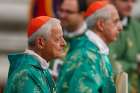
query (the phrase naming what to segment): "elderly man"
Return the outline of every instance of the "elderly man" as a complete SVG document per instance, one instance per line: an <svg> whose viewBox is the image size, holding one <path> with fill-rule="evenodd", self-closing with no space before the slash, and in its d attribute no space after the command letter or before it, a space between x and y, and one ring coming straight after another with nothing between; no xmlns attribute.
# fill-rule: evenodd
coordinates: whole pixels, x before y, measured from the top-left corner
<svg viewBox="0 0 140 93"><path fill-rule="evenodd" d="M116 90L112 75L112 68L110 63L108 57L109 50L106 44L108 44L113 41L117 39L116 38L119 32L122 28L120 23L118 14L116 8L112 5L105 1L96 1L91 4L88 9L86 13L87 18L86 20L88 27L92 30L85 32L85 36L82 37L82 41L80 44L76 45L77 49L78 50L73 51L72 50L68 56L66 56L68 62L64 64L64 66L63 73L60 73L61 77L59 83L58 90L64 90L62 91L58 91L58 93L116 93ZM79 40L78 38L77 41Z"/></svg>
<svg viewBox="0 0 140 93"><path fill-rule="evenodd" d="M140 78L140 73L136 72L138 71L137 68L140 69L138 66L139 63L137 62L140 62L140 35L140 25L137 20L136 20L131 17L131 13L133 6L135 2L135 0L110 0L116 7L120 16L122 24L123 24L123 30L119 35L119 37L117 41L112 43L110 46L110 57L113 63L114 64L115 64L116 70L114 71L119 71L118 66L116 64L120 64L122 65L122 69L128 73L129 79L129 85L130 83L129 89L131 90L130 93L136 93L136 90L138 90L137 79L138 81L138 73ZM140 93L140 89L139 92Z"/></svg>
<svg viewBox="0 0 140 93"><path fill-rule="evenodd" d="M53 59L62 57L64 54L63 47L64 49L65 43L65 42L63 38L63 34L62 29L60 23L61 22L57 19L45 16L41 16L31 20L30 24L29 22L28 33L28 49L23 53L10 54L8 57L10 62L10 67L9 71L7 84L4 93L55 93L55 85L51 76L48 70L48 62Z"/></svg>

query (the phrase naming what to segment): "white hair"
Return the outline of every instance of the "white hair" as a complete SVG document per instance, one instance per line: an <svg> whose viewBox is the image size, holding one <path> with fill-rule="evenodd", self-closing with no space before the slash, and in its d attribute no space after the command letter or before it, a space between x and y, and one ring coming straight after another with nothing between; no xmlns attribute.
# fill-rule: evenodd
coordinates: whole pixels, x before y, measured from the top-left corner
<svg viewBox="0 0 140 93"><path fill-rule="evenodd" d="M35 40L37 36L42 36L47 40L51 33L52 28L57 25L60 25L60 21L59 20L55 18L52 18L50 19L44 24L34 33L33 33L31 37L28 38L28 45L34 45L35 44Z"/></svg>
<svg viewBox="0 0 140 93"><path fill-rule="evenodd" d="M107 4L105 7L99 10L98 10L90 16L86 18L86 22L89 29L92 29L95 25L97 21L101 18L105 20L109 19L111 16L110 10L109 9Z"/></svg>

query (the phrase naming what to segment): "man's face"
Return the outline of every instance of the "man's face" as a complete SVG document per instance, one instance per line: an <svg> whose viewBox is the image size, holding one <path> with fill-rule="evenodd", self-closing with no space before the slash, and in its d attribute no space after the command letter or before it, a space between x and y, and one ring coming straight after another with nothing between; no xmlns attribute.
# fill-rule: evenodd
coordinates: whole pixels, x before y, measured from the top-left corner
<svg viewBox="0 0 140 93"><path fill-rule="evenodd" d="M136 0L115 0L113 1L121 17L130 16L131 14L132 8L135 1Z"/></svg>
<svg viewBox="0 0 140 93"><path fill-rule="evenodd" d="M78 4L77 0L64 0L62 4L60 6L59 12L58 10L59 17L61 21L63 28L67 29L74 28L79 24L79 17L81 16L79 12L78 11Z"/></svg>
<svg viewBox="0 0 140 93"><path fill-rule="evenodd" d="M122 25L120 21L118 13L114 6L110 5L110 9L111 17L104 22L104 32L103 30L104 34L104 35L108 43L112 42L112 41L116 40L119 33L122 29Z"/></svg>
<svg viewBox="0 0 140 93"><path fill-rule="evenodd" d="M55 25L57 26L53 27L51 33L46 42L45 45L43 52L43 55L49 58L49 59L60 58L64 56L65 55L64 48L66 44L65 39L64 41L62 29L60 25Z"/></svg>

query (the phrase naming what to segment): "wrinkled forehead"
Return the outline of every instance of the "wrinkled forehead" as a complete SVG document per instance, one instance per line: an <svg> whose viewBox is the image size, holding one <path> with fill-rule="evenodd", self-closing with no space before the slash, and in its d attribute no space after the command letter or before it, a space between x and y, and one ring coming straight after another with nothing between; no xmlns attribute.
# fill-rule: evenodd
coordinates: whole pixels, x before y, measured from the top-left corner
<svg viewBox="0 0 140 93"><path fill-rule="evenodd" d="M109 4L107 5L108 9L109 13L110 12L112 16L119 16L118 13L118 12L115 6L111 4Z"/></svg>
<svg viewBox="0 0 140 93"><path fill-rule="evenodd" d="M52 35L63 35L63 33L62 28L60 24L56 24L52 29Z"/></svg>
<svg viewBox="0 0 140 93"><path fill-rule="evenodd" d="M115 6L112 5L112 16L115 17L119 18L119 15L117 10Z"/></svg>

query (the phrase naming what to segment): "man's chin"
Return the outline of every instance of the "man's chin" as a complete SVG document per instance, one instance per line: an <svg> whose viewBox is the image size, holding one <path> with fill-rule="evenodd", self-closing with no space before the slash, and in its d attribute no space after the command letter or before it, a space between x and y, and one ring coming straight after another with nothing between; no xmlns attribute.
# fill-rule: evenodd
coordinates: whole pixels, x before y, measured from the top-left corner
<svg viewBox="0 0 140 93"><path fill-rule="evenodd" d="M112 38L114 39L109 39L111 40L107 43L111 43L117 40L117 38Z"/></svg>
<svg viewBox="0 0 140 93"><path fill-rule="evenodd" d="M61 22L61 25L65 28L67 25L66 26L67 22Z"/></svg>
<svg viewBox="0 0 140 93"><path fill-rule="evenodd" d="M66 55L66 53L64 52L56 56L56 58L60 58L61 59L65 57Z"/></svg>
<svg viewBox="0 0 140 93"><path fill-rule="evenodd" d="M131 14L131 12L126 12L122 15L125 17L129 17Z"/></svg>
<svg viewBox="0 0 140 93"><path fill-rule="evenodd" d="M115 38L110 41L111 42L113 42L117 40L117 38Z"/></svg>

